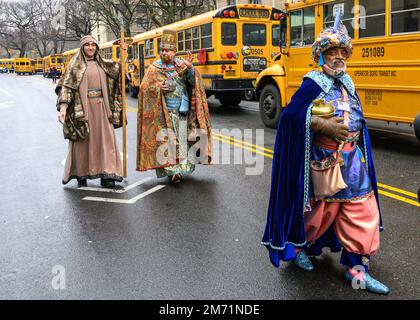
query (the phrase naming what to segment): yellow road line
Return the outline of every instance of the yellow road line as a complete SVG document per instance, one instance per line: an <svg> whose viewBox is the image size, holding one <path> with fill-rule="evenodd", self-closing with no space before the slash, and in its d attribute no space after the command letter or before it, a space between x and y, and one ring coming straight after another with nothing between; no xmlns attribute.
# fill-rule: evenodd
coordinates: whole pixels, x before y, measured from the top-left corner
<svg viewBox="0 0 420 320"><path fill-rule="evenodd" d="M232 140L239 143L253 147L253 148L261 150L272 154L274 153L273 150L263 147L257 145L244 141L233 138L235 137L226 136L219 134L213 132L213 135L216 136L227 139Z"/></svg>
<svg viewBox="0 0 420 320"><path fill-rule="evenodd" d="M382 195L387 196L394 199L410 204L415 206L420 207L420 205L417 201L405 198L398 195L396 195L392 193L379 189L378 188L378 193Z"/></svg>
<svg viewBox="0 0 420 320"><path fill-rule="evenodd" d="M137 113L137 108L131 106L127 106L126 109L128 112L132 112Z"/></svg>
<svg viewBox="0 0 420 320"><path fill-rule="evenodd" d="M215 133L213 133L215 139L219 141L239 147L267 157L273 160L273 150L243 141L230 137L222 135ZM379 194L404 202L415 206L420 207L420 205L417 201L410 199L379 189L378 192ZM378 182L378 187L390 190L417 199L417 194L384 184ZM127 106L127 111L132 112L137 112L137 108L131 106ZM262 152L258 150L266 151L267 152ZM252 147L250 148L246 146Z"/></svg>
<svg viewBox="0 0 420 320"><path fill-rule="evenodd" d="M393 191L409 196L414 198L417 199L417 194L410 192L394 187L383 184L378 182L379 183L377 183L379 187Z"/></svg>
<svg viewBox="0 0 420 320"><path fill-rule="evenodd" d="M273 157L272 155L268 154L265 153L260 151L253 148L250 148L243 145L239 143L230 141L230 140L224 138L214 137L214 139L215 139L222 142L230 144L234 146L240 147L240 148L248 150L253 152L254 153L262 155L272 159Z"/></svg>

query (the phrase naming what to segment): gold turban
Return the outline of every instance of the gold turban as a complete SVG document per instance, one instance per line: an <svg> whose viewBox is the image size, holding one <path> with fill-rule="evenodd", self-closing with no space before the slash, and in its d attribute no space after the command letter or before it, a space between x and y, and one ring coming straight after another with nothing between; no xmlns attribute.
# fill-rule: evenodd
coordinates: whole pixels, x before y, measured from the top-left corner
<svg viewBox="0 0 420 320"><path fill-rule="evenodd" d="M168 29L164 29L163 32L160 47L160 49L164 49L176 51L177 49L176 35L176 31L174 30Z"/></svg>

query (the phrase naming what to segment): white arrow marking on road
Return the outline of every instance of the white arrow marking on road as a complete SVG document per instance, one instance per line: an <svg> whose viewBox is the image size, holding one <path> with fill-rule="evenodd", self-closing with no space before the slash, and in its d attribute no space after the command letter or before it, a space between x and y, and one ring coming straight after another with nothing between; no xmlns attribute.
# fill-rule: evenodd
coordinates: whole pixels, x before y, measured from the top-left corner
<svg viewBox="0 0 420 320"><path fill-rule="evenodd" d="M12 97L12 95L8 92L5 90L1 88L0 87L0 91L4 93L6 95L10 97Z"/></svg>
<svg viewBox="0 0 420 320"><path fill-rule="evenodd" d="M127 188L119 189L107 189L103 188L85 187L81 187L76 190L79 190L92 191L99 192L118 193L124 193L134 188L135 187L140 185L152 179L152 177L148 177L146 178L141 180L126 187Z"/></svg>
<svg viewBox="0 0 420 320"><path fill-rule="evenodd" d="M111 198L91 197L86 197L81 200L95 201L108 202L126 204L133 204L139 200L140 199L145 197L150 194L155 192L165 187L165 185L158 185L147 191L140 194L133 198L128 200Z"/></svg>

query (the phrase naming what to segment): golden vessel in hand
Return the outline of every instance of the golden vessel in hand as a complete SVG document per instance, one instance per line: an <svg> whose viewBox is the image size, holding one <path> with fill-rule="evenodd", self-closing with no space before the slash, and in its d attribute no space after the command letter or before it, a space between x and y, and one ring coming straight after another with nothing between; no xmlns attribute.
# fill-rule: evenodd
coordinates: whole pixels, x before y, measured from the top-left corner
<svg viewBox="0 0 420 320"><path fill-rule="evenodd" d="M312 116L317 116L323 118L331 118L334 114L335 109L334 108L331 102L327 102L323 99L317 99L313 101L312 114L311 112Z"/></svg>

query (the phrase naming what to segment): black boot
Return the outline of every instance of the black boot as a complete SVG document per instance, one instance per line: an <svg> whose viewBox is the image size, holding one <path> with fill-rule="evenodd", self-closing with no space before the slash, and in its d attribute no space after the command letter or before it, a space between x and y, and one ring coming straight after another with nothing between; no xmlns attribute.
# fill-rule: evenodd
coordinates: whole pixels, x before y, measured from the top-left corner
<svg viewBox="0 0 420 320"><path fill-rule="evenodd" d="M112 179L102 179L101 177L101 186L107 188L114 188L115 186L115 181Z"/></svg>
<svg viewBox="0 0 420 320"><path fill-rule="evenodd" d="M81 187L87 187L87 179L77 179L78 183L78 187L80 188Z"/></svg>

